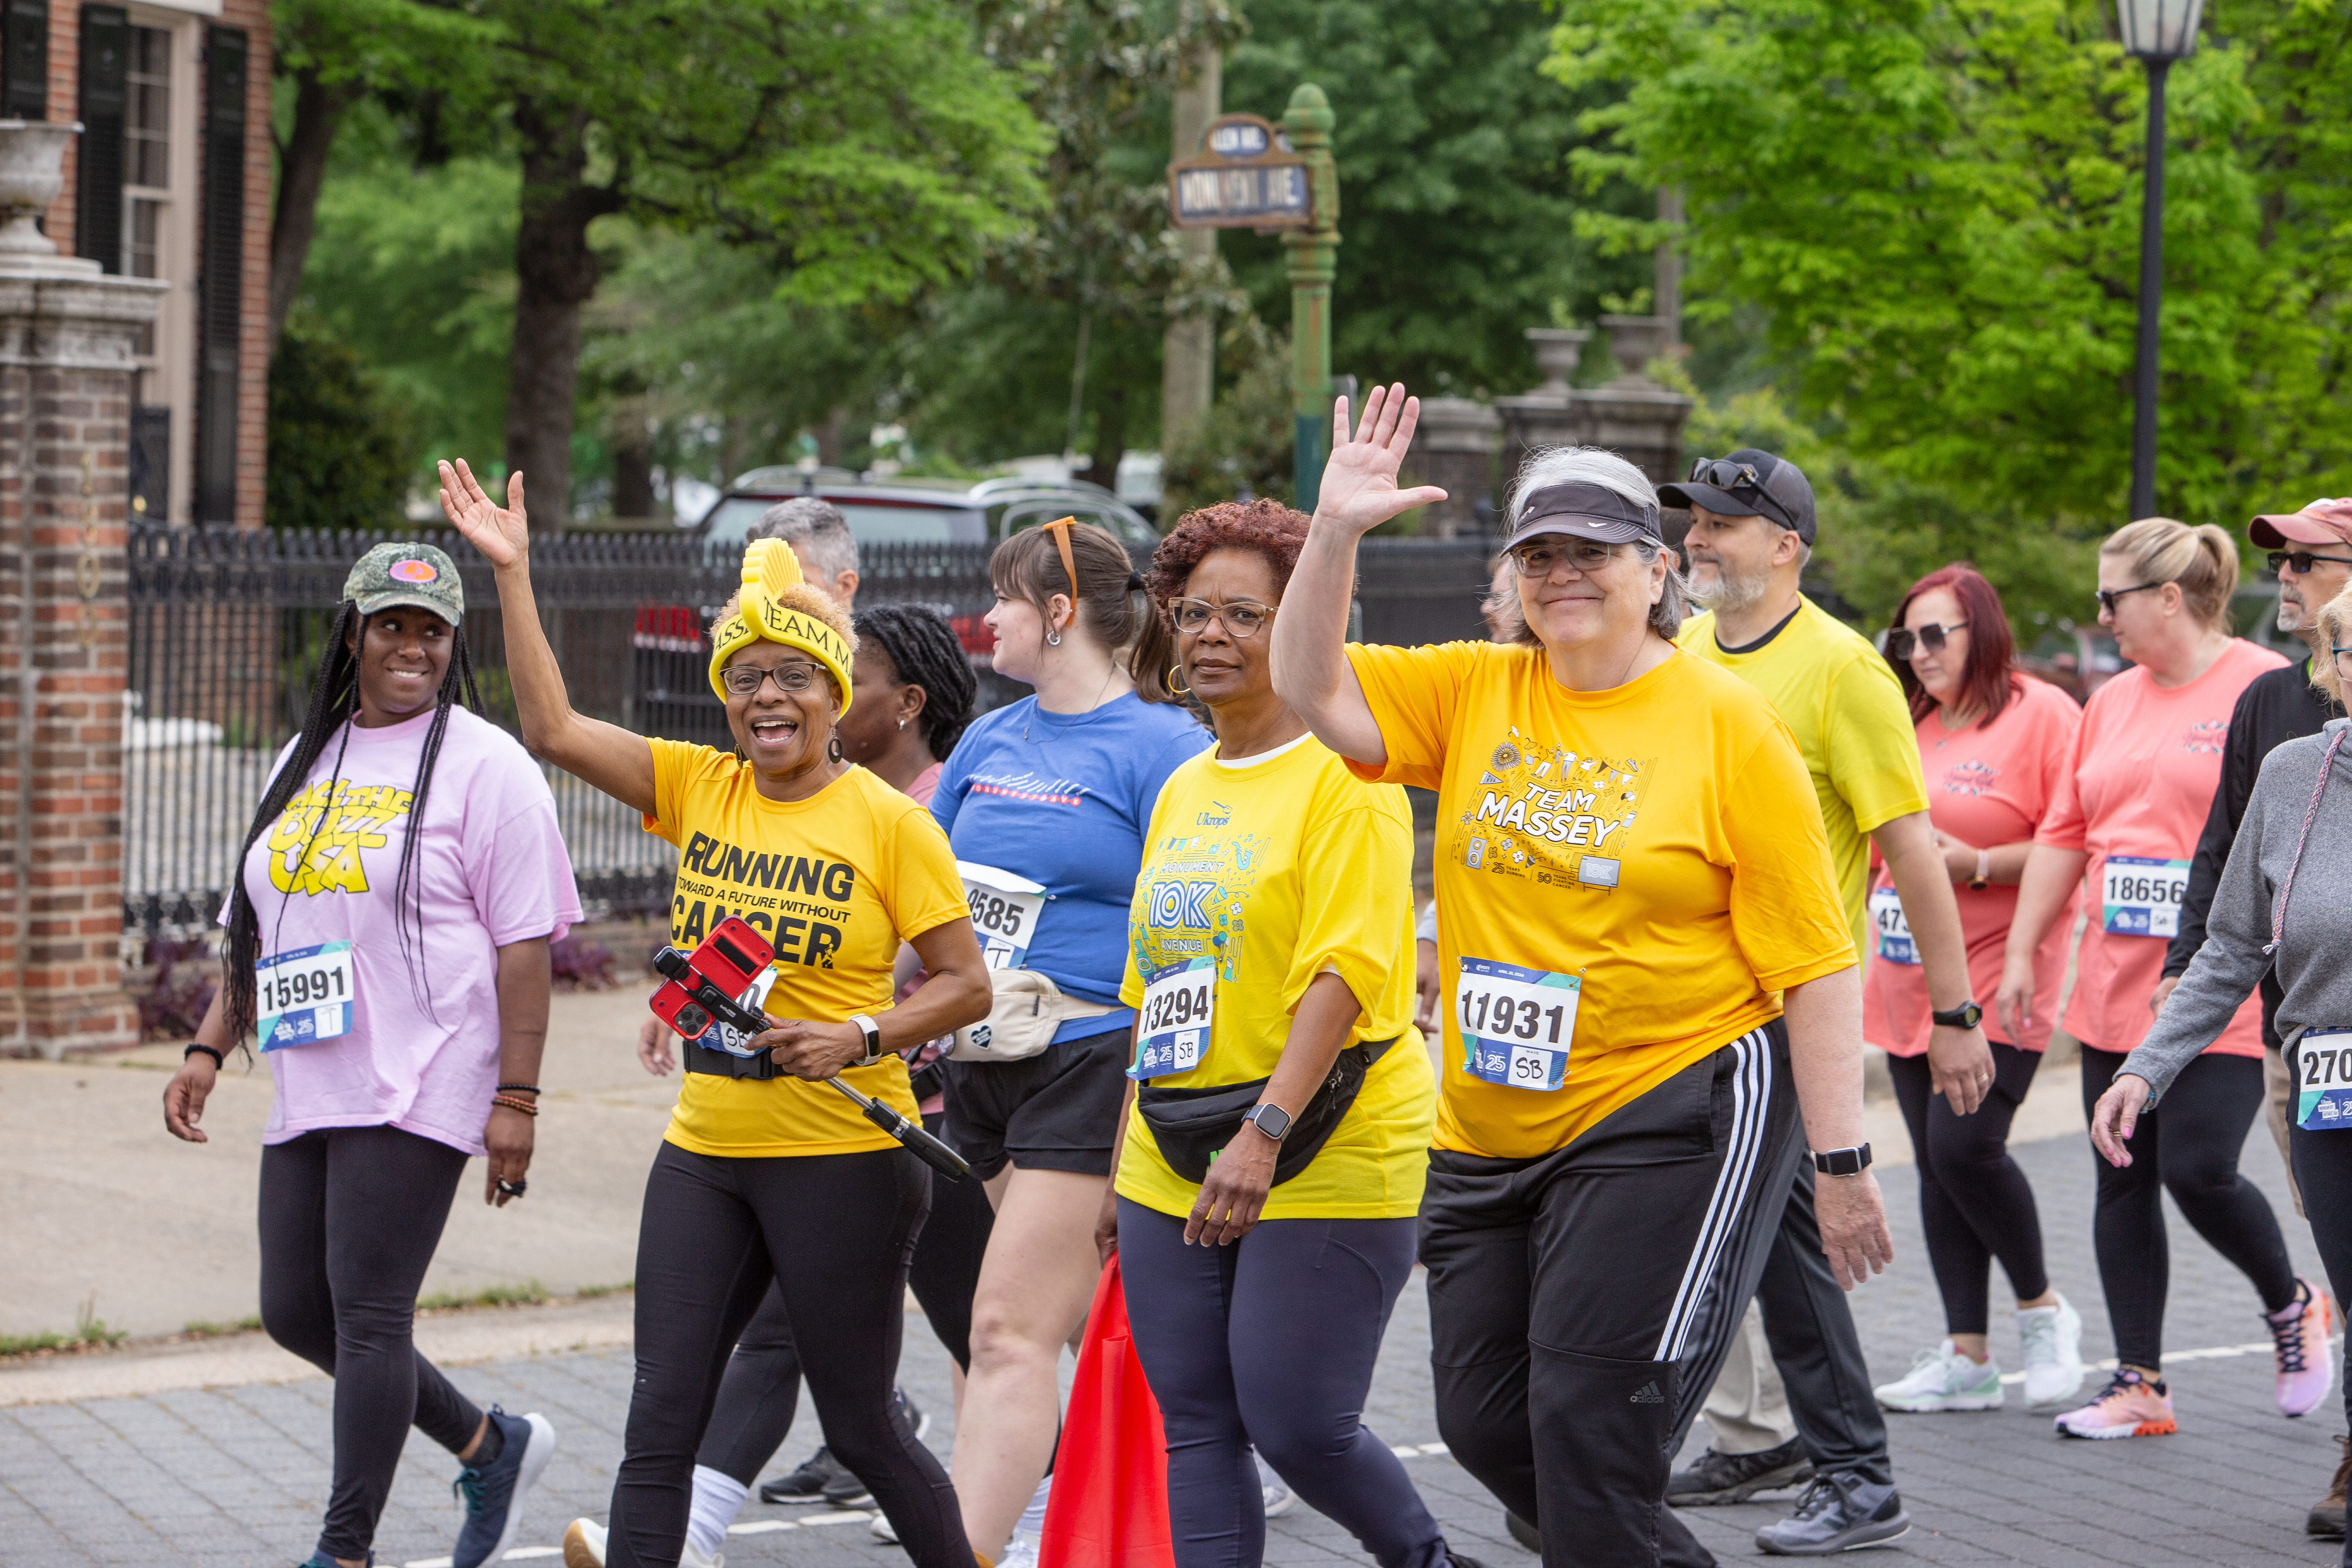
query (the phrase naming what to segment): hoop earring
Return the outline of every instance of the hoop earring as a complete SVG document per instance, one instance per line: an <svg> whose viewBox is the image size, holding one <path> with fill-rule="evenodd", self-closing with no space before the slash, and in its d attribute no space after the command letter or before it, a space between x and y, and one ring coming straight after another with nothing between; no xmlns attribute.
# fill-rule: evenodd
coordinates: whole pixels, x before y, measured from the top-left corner
<svg viewBox="0 0 2352 1568"><path fill-rule="evenodd" d="M1165 682L1169 690L1175 695L1188 697L1192 694L1188 685L1181 685L1178 683L1181 673L1181 662L1171 665Z"/></svg>
<svg viewBox="0 0 2352 1568"><path fill-rule="evenodd" d="M1049 630L1045 639L1045 645L1049 647L1058 647L1063 642L1058 629Z"/></svg>
<svg viewBox="0 0 2352 1568"><path fill-rule="evenodd" d="M830 737L827 744L826 756L829 763L839 765L844 760L844 752L837 736Z"/></svg>

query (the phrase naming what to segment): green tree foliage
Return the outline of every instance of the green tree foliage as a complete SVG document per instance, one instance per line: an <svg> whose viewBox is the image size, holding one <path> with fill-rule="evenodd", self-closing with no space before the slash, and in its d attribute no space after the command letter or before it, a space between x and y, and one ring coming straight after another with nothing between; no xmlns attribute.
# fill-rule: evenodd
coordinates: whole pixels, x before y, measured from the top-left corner
<svg viewBox="0 0 2352 1568"><path fill-rule="evenodd" d="M1163 453L1161 521L1164 528L1192 509L1249 494L1291 503L1296 497L1292 443L1294 407L1288 339L1269 337L1255 319L1246 319L1223 335L1219 357L1239 371L1230 386L1218 395L1208 416L1191 423L1172 450Z"/></svg>
<svg viewBox="0 0 2352 1568"><path fill-rule="evenodd" d="M1278 119L1295 85L1310 80L1325 89L1338 119L1333 141L1341 189L1340 246L1333 306L1334 369L1366 378L1402 378L1418 391L1503 394L1522 392L1538 379L1522 330L1591 318L1608 296L1630 296L1651 281L1648 257L1606 258L1576 230L1576 215L1592 203L1631 216L1654 210L1650 191L1618 182L1592 195L1579 191L1567 157L1583 140L1577 111L1614 94L1610 89L1567 90L1542 73L1552 26L1538 0L1249 0L1250 36L1232 51L1223 79L1224 108ZM1287 323L1290 300L1278 243L1240 232L1225 236L1224 249L1266 321Z"/></svg>
<svg viewBox="0 0 2352 1568"><path fill-rule="evenodd" d="M1896 484L1948 498L1906 524L1962 544L2036 552L2015 531L2102 531L2121 521L2128 478L2144 92L2143 69L2112 41L2113 8L2098 0L1563 0L1551 70L1577 90L1613 96L1583 121L1605 143L1578 154L1589 178L1685 186L1692 289L1700 308L1761 307L1801 413ZM2313 0L2249 0L2210 11L2198 54L2172 69L2168 165L2158 508L2193 521L2225 521L2352 487L2352 131L2326 64L2352 55L2352 7ZM1650 244L1651 226L1586 213L1582 231L1623 248Z"/></svg>
<svg viewBox="0 0 2352 1568"><path fill-rule="evenodd" d="M388 394L353 352L317 316L298 310L289 318L271 363L268 388L269 450L265 520L272 527L319 529L383 528L398 524L412 476L410 420L398 397Z"/></svg>

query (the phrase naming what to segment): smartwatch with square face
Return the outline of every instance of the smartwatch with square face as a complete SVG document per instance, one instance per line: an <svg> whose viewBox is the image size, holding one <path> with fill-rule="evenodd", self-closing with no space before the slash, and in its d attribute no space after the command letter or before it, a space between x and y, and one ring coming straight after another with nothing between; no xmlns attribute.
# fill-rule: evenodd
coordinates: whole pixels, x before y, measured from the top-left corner
<svg viewBox="0 0 2352 1568"><path fill-rule="evenodd" d="M1258 1131L1270 1139L1278 1142L1286 1135L1293 1121L1290 1114L1280 1107L1270 1103L1261 1103L1246 1113L1244 1120L1256 1127Z"/></svg>

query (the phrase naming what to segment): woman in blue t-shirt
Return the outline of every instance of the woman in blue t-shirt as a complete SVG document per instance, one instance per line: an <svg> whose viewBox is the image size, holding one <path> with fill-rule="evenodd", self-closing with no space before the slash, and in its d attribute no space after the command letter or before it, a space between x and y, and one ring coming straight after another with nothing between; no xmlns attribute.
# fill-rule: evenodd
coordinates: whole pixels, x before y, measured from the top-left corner
<svg viewBox="0 0 2352 1568"><path fill-rule="evenodd" d="M948 760L930 808L951 839L992 970L1021 970L1057 1026L1034 1055L999 1057L1040 1043L998 1019L988 1043L968 1035L962 1058L947 1061L946 1135L971 1163L998 1207L972 1307L970 1369L951 1467L974 1549L999 1557L1047 1468L1059 1427L1056 1368L1062 1346L1083 1322L1100 1268L1092 1233L1111 1169L1133 1012L1118 1005L1127 919L1151 809L1169 773L1212 740L1189 712L1171 702L1158 673L1172 661L1172 647L1120 542L1106 530L1065 521L1011 537L992 555L994 669L1034 687L1035 694L975 721Z"/></svg>

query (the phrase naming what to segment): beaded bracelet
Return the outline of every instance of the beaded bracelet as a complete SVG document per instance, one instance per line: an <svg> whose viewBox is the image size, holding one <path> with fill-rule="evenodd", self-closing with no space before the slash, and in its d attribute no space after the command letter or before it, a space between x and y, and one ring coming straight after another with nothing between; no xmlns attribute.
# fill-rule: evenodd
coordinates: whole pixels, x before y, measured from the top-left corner
<svg viewBox="0 0 2352 1568"><path fill-rule="evenodd" d="M502 1094L493 1096L492 1105L505 1107L535 1119L540 1112L535 1103Z"/></svg>
<svg viewBox="0 0 2352 1568"><path fill-rule="evenodd" d="M184 1061L195 1053L202 1052L211 1057L215 1061L216 1069L225 1068L225 1056L220 1050L199 1043L190 1043L184 1051Z"/></svg>

